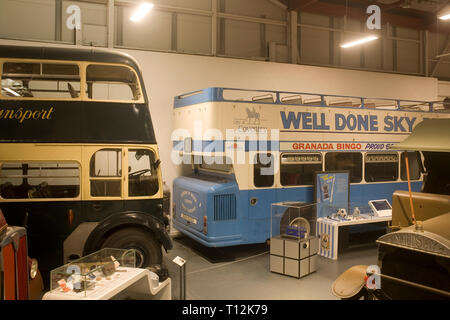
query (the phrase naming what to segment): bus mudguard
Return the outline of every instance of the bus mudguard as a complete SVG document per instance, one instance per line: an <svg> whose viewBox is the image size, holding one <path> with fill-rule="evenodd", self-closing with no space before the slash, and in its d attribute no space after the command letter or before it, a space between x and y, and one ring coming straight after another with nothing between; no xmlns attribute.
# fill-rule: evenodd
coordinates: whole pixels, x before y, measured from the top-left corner
<svg viewBox="0 0 450 320"><path fill-rule="evenodd" d="M166 251L172 249L173 245L169 235L166 230L163 222L156 218L147 214L140 212L123 212L112 214L99 223L89 236L84 247L83 255L91 253L97 250L104 239L115 231L128 227L132 227L134 226L144 228L153 233L158 241L160 241Z"/></svg>

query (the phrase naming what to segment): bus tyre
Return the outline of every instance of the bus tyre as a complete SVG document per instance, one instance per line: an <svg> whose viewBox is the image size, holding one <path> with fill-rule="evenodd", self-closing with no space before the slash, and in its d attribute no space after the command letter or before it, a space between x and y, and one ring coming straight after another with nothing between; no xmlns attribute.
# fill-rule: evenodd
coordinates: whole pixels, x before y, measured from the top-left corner
<svg viewBox="0 0 450 320"><path fill-rule="evenodd" d="M106 238L102 245L102 248L132 249L136 250L136 267L141 268L149 267L149 266L162 263L162 255L161 244L150 233L138 228L126 228L115 232Z"/></svg>

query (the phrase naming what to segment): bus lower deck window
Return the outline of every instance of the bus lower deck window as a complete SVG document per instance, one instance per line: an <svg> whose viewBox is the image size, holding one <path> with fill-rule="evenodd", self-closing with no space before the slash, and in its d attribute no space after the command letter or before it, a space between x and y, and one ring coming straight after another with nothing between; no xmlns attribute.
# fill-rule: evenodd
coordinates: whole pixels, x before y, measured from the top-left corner
<svg viewBox="0 0 450 320"><path fill-rule="evenodd" d="M73 198L78 196L80 192L80 171L77 163L55 162L22 162L20 163L4 163L1 165L0 184L0 193L2 198L9 199L25 199L48 198Z"/></svg>
<svg viewBox="0 0 450 320"><path fill-rule="evenodd" d="M410 174L410 179L412 180L416 180L420 179L421 174L420 169L421 158L420 153L416 151L417 152L408 152L408 163ZM406 152L402 152L400 160L401 175L401 179L403 180L407 180L406 164L405 162Z"/></svg>
<svg viewBox="0 0 450 320"><path fill-rule="evenodd" d="M365 156L365 178L366 182L372 182L395 181L398 179L398 154L394 153L388 153L384 154L376 153L367 153Z"/></svg>
<svg viewBox="0 0 450 320"><path fill-rule="evenodd" d="M308 185L313 185L313 179L315 171L322 171L322 154L284 154L281 156L280 177L281 185L285 186Z"/></svg>
<svg viewBox="0 0 450 320"><path fill-rule="evenodd" d="M274 183L274 159L273 155L269 154L256 154L254 160L254 183L255 187L271 187Z"/></svg>
<svg viewBox="0 0 450 320"><path fill-rule="evenodd" d="M362 154L358 152L328 152L325 157L325 171L331 171L350 170L350 183L358 183L362 181Z"/></svg>

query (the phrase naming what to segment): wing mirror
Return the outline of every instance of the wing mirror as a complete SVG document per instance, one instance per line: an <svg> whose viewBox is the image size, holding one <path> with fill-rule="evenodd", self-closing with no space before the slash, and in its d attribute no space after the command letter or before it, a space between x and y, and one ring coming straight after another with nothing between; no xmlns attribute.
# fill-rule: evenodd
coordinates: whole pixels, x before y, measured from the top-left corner
<svg viewBox="0 0 450 320"><path fill-rule="evenodd" d="M154 162L153 167L155 171L160 165L161 163L161 161L162 160L158 159Z"/></svg>

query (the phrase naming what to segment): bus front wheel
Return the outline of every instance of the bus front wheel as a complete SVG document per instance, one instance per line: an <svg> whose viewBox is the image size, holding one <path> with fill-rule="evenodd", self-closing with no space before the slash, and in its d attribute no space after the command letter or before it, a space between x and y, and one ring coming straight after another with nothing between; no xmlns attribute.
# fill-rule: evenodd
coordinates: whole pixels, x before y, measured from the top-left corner
<svg viewBox="0 0 450 320"><path fill-rule="evenodd" d="M156 264L161 264L162 260L162 252L160 243L150 233L138 228L126 228L115 232L107 237L103 243L102 248L132 249L134 249L136 253L136 268L144 268Z"/></svg>

